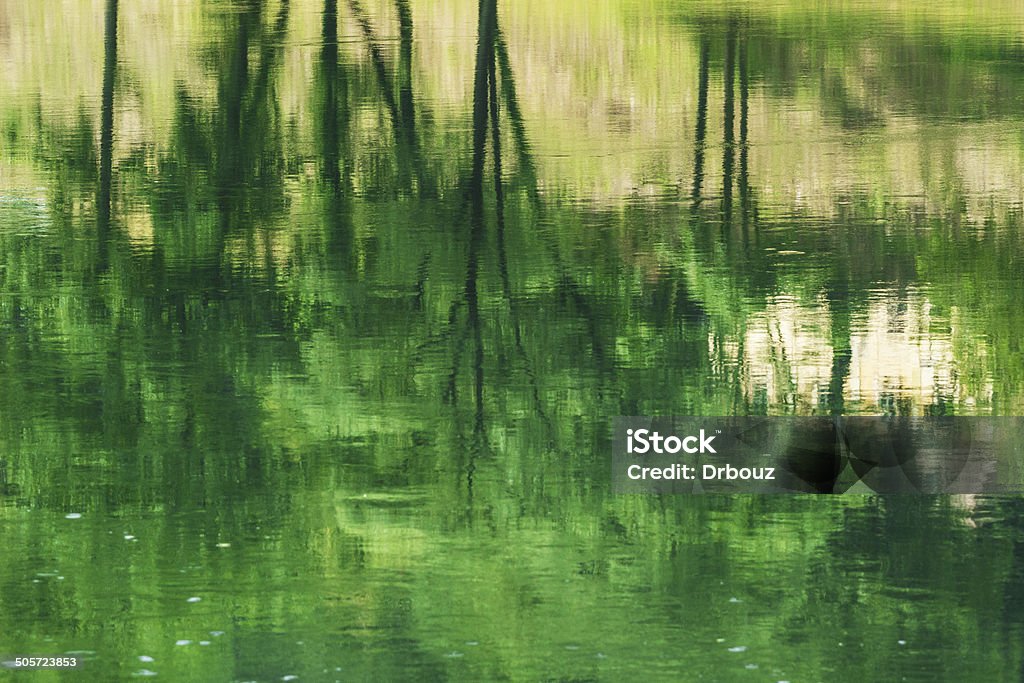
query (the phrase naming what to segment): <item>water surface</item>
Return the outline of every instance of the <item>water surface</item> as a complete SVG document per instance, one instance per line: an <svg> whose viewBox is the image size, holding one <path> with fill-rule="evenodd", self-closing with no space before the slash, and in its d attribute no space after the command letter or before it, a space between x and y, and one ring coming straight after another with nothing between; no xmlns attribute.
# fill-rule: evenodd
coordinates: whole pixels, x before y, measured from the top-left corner
<svg viewBox="0 0 1024 683"><path fill-rule="evenodd" d="M1024 415L1024 243L1024 15L1017 3L848 2L826 10L815 2L519 1L237 0L10 2L0 2L0 638L0 655L80 653L87 661L81 672L30 674L37 680L119 680L154 674L165 680L411 680L1020 681L1024 667L1024 502L1014 497L635 497L610 494L610 428L613 415Z"/></svg>

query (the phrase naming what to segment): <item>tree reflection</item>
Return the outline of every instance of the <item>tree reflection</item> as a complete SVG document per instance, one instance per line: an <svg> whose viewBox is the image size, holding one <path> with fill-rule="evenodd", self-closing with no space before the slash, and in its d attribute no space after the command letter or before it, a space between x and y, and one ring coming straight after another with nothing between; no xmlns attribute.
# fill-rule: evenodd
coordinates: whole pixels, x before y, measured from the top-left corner
<svg viewBox="0 0 1024 683"><path fill-rule="evenodd" d="M97 219L98 271L105 272L109 265L108 243L110 230L111 210L112 159L114 118L114 93L117 68L117 0L107 0L105 14L103 83L102 88L99 182L97 196Z"/></svg>
<svg viewBox="0 0 1024 683"><path fill-rule="evenodd" d="M774 557L786 586L770 626L805 633L808 612L830 629L871 631L901 616L886 597L894 582L871 566L906 566L908 580L952 595L971 573L961 558L988 524L1019 524L1020 510L998 501L976 501L973 515L941 500L879 506L868 499L821 503L797 525L758 525L750 521L806 513L802 499L619 500L607 497L607 419L614 415L900 411L898 386L873 404L853 393L858 343L890 334L869 315L906 326L906 309L923 300L937 312L907 337L953 339L961 385L992 383L997 405L1012 411L1024 385L1014 287L969 287L972 282L1020 282L1019 217L974 228L957 206L943 216L881 209L871 195L842 196L827 221L768 201L757 115L795 76L799 46L734 13L704 18L695 35L693 174L675 197L595 199L558 184L532 80L520 80L525 38L502 23L497 0L479 1L469 96L433 118L426 97L433 89L411 3L395 0L396 43L372 5L323 0L317 47L298 44L299 5L244 2L211 16L201 79L176 83L170 142L134 141L123 157L114 112L128 106L115 0L107 0L98 143L88 114L65 135L71 163L100 172L78 185L54 171L45 208L4 204L15 228L1 230L0 309L3 411L0 498L26 507L109 512L116 531L140 509L158 539L152 552L132 553L87 537L82 558L100 557L96 576L80 574L75 593L48 592L37 616L42 633L94 601L112 571L135 577L137 594L156 594L180 564L207 568L234 585L252 570L250 554L214 554L221 534L271 560L273 576L303 576L301 591L273 586L322 622L324 608L407 643L416 653L386 671L444 677L451 631L428 621L454 600L493 643L536 628L538 643L560 636L561 623L534 605L572 595L589 601L589 586L609 574L655 591L646 606L665 617L640 627L652 641L710 627L701 620L763 577L763 557ZM917 519L926 542L955 556L939 571L876 538L905 535ZM987 545L992 594L1018 604L1019 558L998 561L1007 543ZM32 522L13 548L30 549L37 564L62 551L46 522ZM957 615L942 626L951 643L978 630L969 613L992 596L972 596L966 611L940 597L934 607ZM492 595L452 596L454 582L475 575L506 582ZM766 637L765 622L726 615L712 625L736 634ZM543 577L507 600L524 575L507 567L507 557L528 558ZM495 677L537 677L533 664L509 660L486 670ZM800 401L802 375L823 367L814 405ZM308 580L353 600L341 607L310 596ZM20 220L38 210L49 221L39 235L19 234ZM29 607L12 598L1 613L8 633ZM90 232L94 194L99 252L79 238L82 214ZM961 82L962 64L935 67L933 83ZM718 574L730 567L737 581L707 590L698 577ZM243 615L236 622L243 652L259 649ZM940 387L934 409L962 410L958 397ZM262 601L241 593L239 601L263 622ZM842 568L850 562L864 568L852 589ZM722 140L721 196L712 156ZM17 568L0 579L21 586L26 578ZM514 635L493 613L514 614ZM149 619L129 604L125 619ZM696 595L686 605L663 596ZM378 637L350 633L359 645ZM694 553L688 543L722 550Z"/></svg>

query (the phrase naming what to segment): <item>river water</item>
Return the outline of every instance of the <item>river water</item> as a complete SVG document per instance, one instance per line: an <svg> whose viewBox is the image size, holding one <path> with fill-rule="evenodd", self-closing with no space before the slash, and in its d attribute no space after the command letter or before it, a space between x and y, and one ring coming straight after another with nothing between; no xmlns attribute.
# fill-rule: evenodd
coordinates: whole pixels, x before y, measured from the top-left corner
<svg viewBox="0 0 1024 683"><path fill-rule="evenodd" d="M818 2L387 0L1 1L0 25L0 655L78 653L82 670L32 674L33 680L314 681L452 680L481 681L1021 681L1024 658L1024 500L982 496L629 496L612 494L609 433L615 415L1024 415L1024 28L1019 3Z"/></svg>

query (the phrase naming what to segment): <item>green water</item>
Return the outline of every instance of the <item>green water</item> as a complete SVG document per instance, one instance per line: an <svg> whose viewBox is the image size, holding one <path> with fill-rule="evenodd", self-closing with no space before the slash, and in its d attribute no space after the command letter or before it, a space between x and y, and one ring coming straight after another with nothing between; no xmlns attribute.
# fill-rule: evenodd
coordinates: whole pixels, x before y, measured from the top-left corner
<svg viewBox="0 0 1024 683"><path fill-rule="evenodd" d="M469 681L1020 681L1024 671L1024 499L990 497L612 496L610 425L613 415L884 414L1024 415L1024 13L1018 3L780 2L365 0L6 1L0 3L0 656L80 654L82 670L9 674L14 680L276 681L464 680Z"/></svg>

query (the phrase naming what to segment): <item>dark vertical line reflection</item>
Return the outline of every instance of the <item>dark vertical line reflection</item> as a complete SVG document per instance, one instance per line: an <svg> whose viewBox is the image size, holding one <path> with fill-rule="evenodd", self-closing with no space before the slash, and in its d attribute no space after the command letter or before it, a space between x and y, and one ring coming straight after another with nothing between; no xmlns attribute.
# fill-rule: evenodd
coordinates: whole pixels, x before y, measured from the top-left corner
<svg viewBox="0 0 1024 683"><path fill-rule="evenodd" d="M105 272L109 264L108 246L111 210L112 160L113 134L113 105L117 63L117 22L118 0L107 0L105 18L103 82L102 87L100 153L99 183L97 198L97 217L98 263L100 272Z"/></svg>
<svg viewBox="0 0 1024 683"><path fill-rule="evenodd" d="M748 160L748 125L749 103L749 81L747 47L747 35L745 30L740 40L738 57L740 98L740 134L739 182L740 204L744 246L748 245L749 215L750 202L749 191Z"/></svg>
<svg viewBox="0 0 1024 683"><path fill-rule="evenodd" d="M329 242L343 273L350 274L355 268L355 245L351 223L350 206L352 164L348 132L349 123L348 96L346 75L339 65L338 26L337 0L324 0L322 35L322 48L320 58L321 113L322 117L320 137L323 179L331 189L326 201L327 223L330 229Z"/></svg>
<svg viewBox="0 0 1024 683"><path fill-rule="evenodd" d="M412 85L413 24L408 0L396 0L396 8L399 24L400 45L399 64L399 110L405 135L411 135L415 129L415 112Z"/></svg>
<svg viewBox="0 0 1024 683"><path fill-rule="evenodd" d="M484 405L483 401L484 379L484 355L478 293L479 262L483 239L484 217L483 179L486 154L486 141L489 109L488 105L489 95L493 87L489 87L490 76L494 63L496 12L496 0L481 0L479 7L478 42L474 75L473 102L473 142L472 171L469 189L470 198L470 229L465 290L468 324L473 337L474 353L472 366L473 376L475 416L474 423L474 443L466 470L468 493L472 501L473 483L476 458L483 446L484 430Z"/></svg>
<svg viewBox="0 0 1024 683"><path fill-rule="evenodd" d="M700 57L697 114L694 149L694 163L692 196L694 209L699 205L702 187L707 119L708 86L709 72L710 42L706 34L702 32L700 40Z"/></svg>
<svg viewBox="0 0 1024 683"><path fill-rule="evenodd" d="M723 165L722 216L723 224L727 225L731 220L734 158L734 82L736 39L736 20L731 20L727 31L725 53L723 82L724 86Z"/></svg>
<svg viewBox="0 0 1024 683"><path fill-rule="evenodd" d="M321 140L324 178L336 195L341 189L340 152L337 88L338 74L337 0L324 0L321 59L323 127Z"/></svg>

